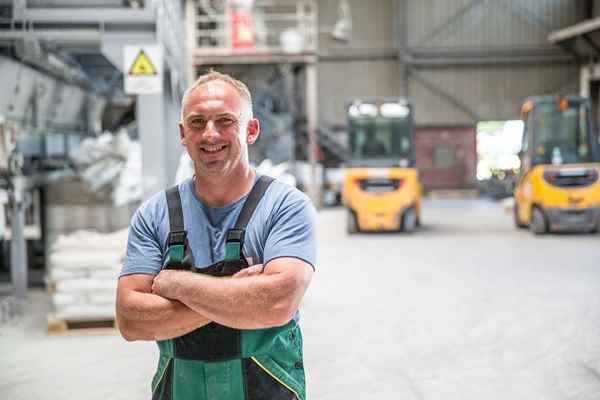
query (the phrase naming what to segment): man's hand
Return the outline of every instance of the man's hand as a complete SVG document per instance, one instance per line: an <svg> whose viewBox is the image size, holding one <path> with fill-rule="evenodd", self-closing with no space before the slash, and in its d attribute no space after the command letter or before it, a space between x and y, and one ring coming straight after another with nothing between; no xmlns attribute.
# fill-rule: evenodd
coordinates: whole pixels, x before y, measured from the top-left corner
<svg viewBox="0 0 600 400"><path fill-rule="evenodd" d="M243 269L233 275L234 278L238 278L252 276L261 274L263 272L264 266L261 264L257 264Z"/></svg>
<svg viewBox="0 0 600 400"><path fill-rule="evenodd" d="M127 340L163 340L178 337L211 322L208 318L195 312L180 302L152 293L154 276L145 274L133 274L121 277L118 284L116 309L118 326L123 337Z"/></svg>
<svg viewBox="0 0 600 400"><path fill-rule="evenodd" d="M192 274L192 272L186 271L171 270L167 269L162 269L159 274L155 276L152 285L152 293L168 299L176 299L177 290L180 286L178 282L182 282L179 280L186 277L182 276L185 274Z"/></svg>

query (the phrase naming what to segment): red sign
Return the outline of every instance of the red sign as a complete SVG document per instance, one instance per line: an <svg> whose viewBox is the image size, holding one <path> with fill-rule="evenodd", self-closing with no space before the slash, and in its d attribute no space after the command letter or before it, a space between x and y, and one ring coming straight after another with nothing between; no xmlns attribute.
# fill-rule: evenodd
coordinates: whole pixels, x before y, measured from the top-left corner
<svg viewBox="0 0 600 400"><path fill-rule="evenodd" d="M244 48L253 48L255 44L255 36L252 15L248 10L233 10L231 15L232 37L232 47L237 49Z"/></svg>

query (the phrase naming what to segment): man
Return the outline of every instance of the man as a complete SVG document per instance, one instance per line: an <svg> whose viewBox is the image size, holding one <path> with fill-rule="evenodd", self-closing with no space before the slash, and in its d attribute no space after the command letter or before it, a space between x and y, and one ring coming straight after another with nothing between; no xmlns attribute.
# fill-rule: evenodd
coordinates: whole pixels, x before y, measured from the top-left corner
<svg viewBox="0 0 600 400"><path fill-rule="evenodd" d="M312 277L315 261L314 209L306 196L288 185L257 176L249 164L247 146L255 142L260 132L259 121L252 116L251 96L245 85L227 75L212 71L197 80L186 92L182 101L182 118L179 124L180 140L194 162L195 175L173 189L153 196L138 209L132 220L127 252L118 285L117 302L117 323L125 340L157 340L160 352L159 365L152 383L153 399L305 399L305 391L301 333L298 326L298 307Z"/></svg>

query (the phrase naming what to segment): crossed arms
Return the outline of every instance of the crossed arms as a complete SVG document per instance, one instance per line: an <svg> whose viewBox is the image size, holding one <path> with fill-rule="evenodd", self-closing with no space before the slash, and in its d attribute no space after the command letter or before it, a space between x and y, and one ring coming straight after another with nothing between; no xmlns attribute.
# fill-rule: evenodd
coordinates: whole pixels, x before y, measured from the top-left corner
<svg viewBox="0 0 600 400"><path fill-rule="evenodd" d="M123 276L119 280L117 292L117 323L122 336L127 340L162 340L181 336L213 321L226 326L239 329L256 329L283 325L291 320L312 278L313 270L309 264L299 259L290 257L280 257L267 262L261 274L262 265L252 266L231 277L215 277L187 271L163 270L156 276L141 274Z"/></svg>

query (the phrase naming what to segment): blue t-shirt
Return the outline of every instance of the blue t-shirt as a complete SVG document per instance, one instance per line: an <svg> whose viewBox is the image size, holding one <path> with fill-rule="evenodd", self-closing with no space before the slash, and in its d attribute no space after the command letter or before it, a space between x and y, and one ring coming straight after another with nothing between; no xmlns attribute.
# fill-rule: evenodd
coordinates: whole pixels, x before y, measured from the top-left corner
<svg viewBox="0 0 600 400"><path fill-rule="evenodd" d="M289 185L278 181L273 181L258 204L246 228L243 250L245 256L252 258L252 264L266 264L273 259L281 257L294 257L305 261L315 268L316 262L316 251L315 212L314 207L306 195ZM233 228L247 196L222 207L208 207L196 196L191 178L179 184L185 228L196 267L205 267L222 260L225 254L226 230ZM169 228L169 216L165 191L155 195L143 203L133 216L131 223L126 254L120 276L139 273L155 275L159 273L166 257Z"/></svg>

